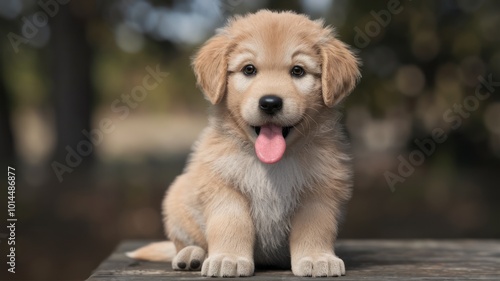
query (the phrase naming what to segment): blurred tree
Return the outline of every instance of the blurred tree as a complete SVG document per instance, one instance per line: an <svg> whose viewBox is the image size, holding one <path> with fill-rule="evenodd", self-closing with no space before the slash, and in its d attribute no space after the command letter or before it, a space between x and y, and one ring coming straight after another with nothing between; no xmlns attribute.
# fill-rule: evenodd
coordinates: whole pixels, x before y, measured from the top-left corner
<svg viewBox="0 0 500 281"><path fill-rule="evenodd" d="M91 108L93 93L90 76L92 57L92 53L86 37L86 19L80 10L78 16L76 7L82 6L82 1L68 3L69 5L60 6L60 11L52 20L51 26L53 31L50 44L50 49L53 85L52 91L55 103L57 138L57 147L55 153L55 159L63 159L67 152L65 147L69 146L75 150L77 145L84 137L82 130L89 130L90 126ZM88 160L89 156L85 158Z"/></svg>
<svg viewBox="0 0 500 281"><path fill-rule="evenodd" d="M4 68L0 67L0 137L0 161L8 164L12 164L11 160L14 160L14 146L10 120L10 112L8 95L4 80L3 69ZM3 65L3 61L0 55L0 66Z"/></svg>

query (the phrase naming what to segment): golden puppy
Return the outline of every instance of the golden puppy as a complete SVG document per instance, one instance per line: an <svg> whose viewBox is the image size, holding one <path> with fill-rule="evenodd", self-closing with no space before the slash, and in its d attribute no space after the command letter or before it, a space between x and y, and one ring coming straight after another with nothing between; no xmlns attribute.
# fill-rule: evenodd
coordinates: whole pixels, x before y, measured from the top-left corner
<svg viewBox="0 0 500 281"><path fill-rule="evenodd" d="M336 105L351 92L360 76L357 59L345 44L336 39L331 28L323 26L322 21L311 21L305 16L289 12L278 13L265 10L254 14L234 18L201 48L194 59L193 66L199 86L213 106L208 125L195 145L189 162L183 174L178 177L169 189L163 204L167 234L173 243L157 243L130 253L130 257L152 260L173 260L172 266L176 270L201 270L202 276L251 276L254 272L254 264L292 268L293 273L298 276L339 276L345 274L344 262L333 253L337 227L342 207L351 196L351 169Z"/></svg>

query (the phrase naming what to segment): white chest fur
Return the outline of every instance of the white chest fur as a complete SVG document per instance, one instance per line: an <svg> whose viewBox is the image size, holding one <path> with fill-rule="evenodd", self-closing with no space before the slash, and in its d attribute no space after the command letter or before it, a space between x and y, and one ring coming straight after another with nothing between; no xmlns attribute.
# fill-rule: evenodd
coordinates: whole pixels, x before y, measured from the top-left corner
<svg viewBox="0 0 500 281"><path fill-rule="evenodd" d="M261 253L268 258L281 254L277 252L284 248L288 249L288 236L290 229L290 217L299 204L299 196L301 192L308 184L308 177L297 160L290 157L285 157L279 162L273 165L263 164L254 157L247 155L235 155L224 156L217 159L214 166L218 174L227 180L236 184L238 189L250 198L251 202L251 212L255 227L257 237L256 254Z"/></svg>

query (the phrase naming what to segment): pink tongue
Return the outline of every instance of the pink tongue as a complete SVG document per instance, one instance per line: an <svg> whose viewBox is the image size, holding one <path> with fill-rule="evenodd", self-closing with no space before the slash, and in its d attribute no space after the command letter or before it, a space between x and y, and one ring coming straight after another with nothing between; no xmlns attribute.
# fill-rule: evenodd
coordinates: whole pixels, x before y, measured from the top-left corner
<svg viewBox="0 0 500 281"><path fill-rule="evenodd" d="M274 125L265 125L261 127L259 135L256 140L255 145L255 150L258 157L263 163L272 164L278 162L282 157L285 151L286 147L286 143L284 138L282 134L282 127Z"/></svg>

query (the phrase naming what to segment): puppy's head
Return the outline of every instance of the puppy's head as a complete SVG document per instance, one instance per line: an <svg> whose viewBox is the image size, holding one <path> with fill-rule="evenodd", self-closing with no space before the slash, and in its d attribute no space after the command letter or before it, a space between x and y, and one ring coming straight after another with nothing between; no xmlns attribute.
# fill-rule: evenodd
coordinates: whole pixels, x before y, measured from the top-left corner
<svg viewBox="0 0 500 281"><path fill-rule="evenodd" d="M201 48L194 60L193 65L197 80L207 99L213 104L223 103L227 108L229 116L249 140L254 141L256 154L262 162L271 164L279 161L285 152L286 146L305 134L318 115L328 107L333 107L341 101L351 92L360 76L357 60L347 46L335 38L332 29L324 26L321 21L311 21L305 16L288 12L276 13L265 10L257 13L233 19Z"/></svg>

